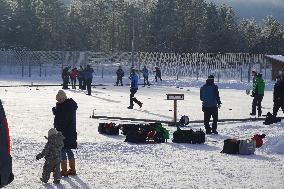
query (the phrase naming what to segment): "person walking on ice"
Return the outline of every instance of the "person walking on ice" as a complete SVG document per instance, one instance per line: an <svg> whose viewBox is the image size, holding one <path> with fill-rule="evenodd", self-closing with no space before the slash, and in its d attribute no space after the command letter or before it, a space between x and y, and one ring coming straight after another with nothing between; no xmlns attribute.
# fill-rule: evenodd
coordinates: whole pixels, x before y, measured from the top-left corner
<svg viewBox="0 0 284 189"><path fill-rule="evenodd" d="M134 103L132 102L134 102L139 105L140 109L141 108L143 103L138 100L134 97L135 94L138 90L138 76L135 72L135 70L133 67L131 70L131 74L129 78L131 80L130 91L130 107L129 105L128 109L133 109Z"/></svg>
<svg viewBox="0 0 284 189"><path fill-rule="evenodd" d="M214 76L212 75L210 75L206 81L206 84L201 87L200 92L200 99L202 102L202 110L204 113L204 124L206 132L206 134L210 134L215 133L213 134L218 134L217 130L218 114L218 108L222 107L221 106L221 103L219 95L218 86L214 84ZM213 118L212 129L209 124L211 116L213 117Z"/></svg>
<svg viewBox="0 0 284 189"><path fill-rule="evenodd" d="M48 137L45 138L48 140L42 152L37 155L36 158L38 160L42 158L45 158L45 162L43 168L42 176L40 179L43 183L47 183L50 177L51 172L53 172L54 181L52 181L56 184L59 184L61 178L60 171L61 151L64 145L63 141L64 137L61 132L58 132L55 128L51 128L48 132Z"/></svg>

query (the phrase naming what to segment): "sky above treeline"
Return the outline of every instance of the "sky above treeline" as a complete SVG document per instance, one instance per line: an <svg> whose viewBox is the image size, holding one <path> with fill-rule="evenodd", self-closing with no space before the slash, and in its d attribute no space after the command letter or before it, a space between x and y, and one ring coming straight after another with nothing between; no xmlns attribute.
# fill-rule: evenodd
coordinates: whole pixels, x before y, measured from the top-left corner
<svg viewBox="0 0 284 189"><path fill-rule="evenodd" d="M249 19L254 18L256 21L261 22L263 18L264 18L269 15L271 15L275 18L282 23L284 23L284 0L207 0L207 2L213 2L218 5L223 4L228 4L226 5L232 6L235 11L237 16L240 20L244 18L245 19Z"/></svg>
<svg viewBox="0 0 284 189"><path fill-rule="evenodd" d="M213 2L218 5L225 4L226 4L230 6L234 9L239 20L246 19L250 19L254 18L257 22L261 22L266 16L271 15L279 21L279 22L284 23L284 0L204 0L208 2ZM71 4L69 3L73 0L63 0L66 4ZM136 0L128 0L131 1L138 1Z"/></svg>

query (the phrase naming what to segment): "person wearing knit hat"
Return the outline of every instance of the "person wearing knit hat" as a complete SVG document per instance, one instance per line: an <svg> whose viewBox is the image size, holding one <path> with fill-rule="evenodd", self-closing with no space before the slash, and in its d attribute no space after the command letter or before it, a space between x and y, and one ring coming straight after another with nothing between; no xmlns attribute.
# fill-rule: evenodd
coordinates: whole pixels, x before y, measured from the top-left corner
<svg viewBox="0 0 284 189"><path fill-rule="evenodd" d="M65 137L64 142L64 146L61 153L61 176L75 175L76 174L75 165L75 159L74 154L71 149L77 149L77 143L76 120L76 111L78 107L76 102L71 98L67 98L65 91L59 90L56 96L56 100L57 100L56 106L52 108L53 113L55 117L54 118L54 127L59 131L63 133L61 134ZM68 171L67 168L67 161L68 159L70 168Z"/></svg>
<svg viewBox="0 0 284 189"><path fill-rule="evenodd" d="M64 140L64 136L54 128L51 128L48 132L48 136L46 139L48 140L42 152L37 155L36 158L38 160L44 157L45 158L45 162L43 168L42 176L40 179L42 182L47 183L50 177L51 172L53 172L54 181L52 181L56 184L59 184L61 178L60 171L61 151L64 145L63 140Z"/></svg>
<svg viewBox="0 0 284 189"><path fill-rule="evenodd" d="M55 128L51 128L48 132L48 137L50 137L57 134L58 132Z"/></svg>
<svg viewBox="0 0 284 189"><path fill-rule="evenodd" d="M218 108L220 108L221 104L218 88L218 86L214 84L214 76L212 75L210 75L206 81L206 84L201 87L200 92L200 99L202 102L202 110L204 113L204 124L206 132L206 134L210 134L215 133L213 134L218 134L217 130L218 114ZM213 118L212 129L209 124L211 116L213 117Z"/></svg>
<svg viewBox="0 0 284 189"><path fill-rule="evenodd" d="M67 98L67 97L66 93L62 90L59 90L56 96L56 100L60 103L64 102Z"/></svg>

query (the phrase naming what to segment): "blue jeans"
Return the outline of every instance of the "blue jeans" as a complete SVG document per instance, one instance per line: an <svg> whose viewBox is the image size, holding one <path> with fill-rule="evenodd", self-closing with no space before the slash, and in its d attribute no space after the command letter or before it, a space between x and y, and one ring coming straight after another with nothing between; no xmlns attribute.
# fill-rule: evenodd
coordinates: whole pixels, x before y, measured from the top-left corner
<svg viewBox="0 0 284 189"><path fill-rule="evenodd" d="M74 155L71 149L62 149L61 154L61 160L65 161L65 159L66 161L68 156L68 160L73 160L74 159Z"/></svg>

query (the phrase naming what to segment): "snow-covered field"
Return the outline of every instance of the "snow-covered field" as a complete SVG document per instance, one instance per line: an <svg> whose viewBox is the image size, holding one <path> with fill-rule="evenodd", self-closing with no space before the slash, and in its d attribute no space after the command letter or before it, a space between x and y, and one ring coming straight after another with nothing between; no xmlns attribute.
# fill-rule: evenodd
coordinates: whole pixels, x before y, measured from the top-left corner
<svg viewBox="0 0 284 189"><path fill-rule="evenodd" d="M206 143L201 145L185 144L176 144L169 141L163 144L149 144L137 145L124 142L125 137L121 135L117 136L107 136L101 135L97 132L98 122L108 122L104 120L89 119L94 109L95 115L128 117L172 121L173 113L173 102L166 100L166 93L185 93L185 101L178 101L178 118L182 115L189 115L191 120L199 120L204 118L199 97L199 87L205 82L183 80L175 81L165 79L162 84L154 85L149 88L141 86L136 96L144 103L140 110L137 106L132 110L128 110L129 100L129 86L115 87L111 85L105 86L98 86L92 89L92 96L87 96L84 92L77 90L66 90L68 98L73 98L78 104L77 118L78 146L76 158L78 176L63 178L60 186L55 186L51 179L49 183L44 185L40 182L41 173L44 160L36 161L35 156L43 149L48 129L53 127L53 117L51 109L56 103L55 96L60 87L0 87L0 97L3 102L9 123L12 146L13 168L15 179L7 188L104 188L225 188L272 188L279 189L284 188L284 122L268 126L258 122L228 123L219 123L218 127L219 135L206 136ZM247 118L250 112L252 98L246 95L244 90L250 85L245 83L236 83L232 82L219 83L222 106L219 112L219 118ZM255 155L246 156L221 154L224 139L233 137L240 138L248 138L257 133L265 133L267 137L262 148L256 150ZM58 78L47 79L6 77L0 77L0 85L8 85L50 83L60 83ZM272 111L272 95L273 83L269 83L263 101L263 112ZM95 78L95 83L112 84L115 80ZM196 129L203 128L203 124L191 124L191 128ZM164 126L173 133L175 127ZM118 120L111 120L117 123L122 122ZM282 111L278 116L283 116Z"/></svg>

